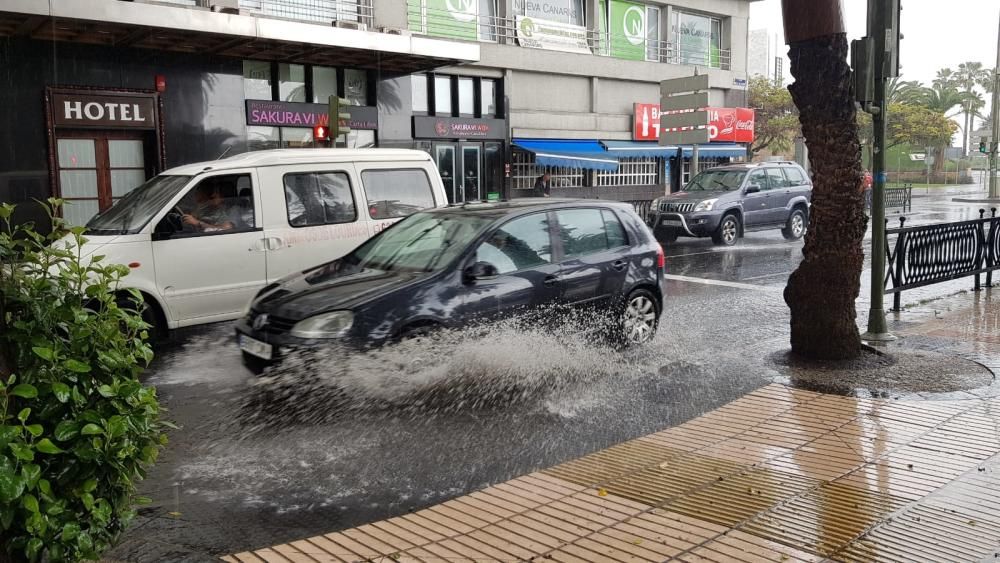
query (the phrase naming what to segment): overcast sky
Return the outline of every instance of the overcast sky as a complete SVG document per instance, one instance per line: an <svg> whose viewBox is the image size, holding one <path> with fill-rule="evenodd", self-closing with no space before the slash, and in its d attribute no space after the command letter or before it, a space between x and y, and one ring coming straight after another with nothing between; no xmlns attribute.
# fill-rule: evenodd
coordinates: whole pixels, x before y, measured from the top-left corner
<svg viewBox="0 0 1000 563"><path fill-rule="evenodd" d="M902 0L901 30L904 36L900 52L903 79L930 83L938 69L948 67L955 69L961 62L978 61L991 69L996 64L998 21L1000 17L1000 0ZM778 54L788 54L784 44L780 0L762 0L751 4L750 29L767 29L778 36ZM866 34L867 0L843 0L848 39L860 38ZM787 60L784 72L789 76Z"/></svg>

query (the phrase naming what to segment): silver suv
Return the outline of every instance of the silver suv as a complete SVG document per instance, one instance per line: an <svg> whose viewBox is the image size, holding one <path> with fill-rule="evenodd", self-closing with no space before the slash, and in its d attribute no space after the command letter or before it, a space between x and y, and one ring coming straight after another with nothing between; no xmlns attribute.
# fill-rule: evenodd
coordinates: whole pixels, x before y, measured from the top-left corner
<svg viewBox="0 0 1000 563"><path fill-rule="evenodd" d="M808 222L812 183L805 171L795 162L775 162L730 164L706 170L698 174L681 191L653 200L647 221L659 242L672 243L680 236L697 237L711 237L716 244L733 245L748 231L780 228L786 239L796 240L804 235Z"/></svg>

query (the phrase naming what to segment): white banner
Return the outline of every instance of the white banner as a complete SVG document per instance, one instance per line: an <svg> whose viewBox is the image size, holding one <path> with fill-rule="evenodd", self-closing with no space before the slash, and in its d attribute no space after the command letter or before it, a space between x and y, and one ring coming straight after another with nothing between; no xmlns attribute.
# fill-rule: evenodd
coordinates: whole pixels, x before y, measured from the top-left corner
<svg viewBox="0 0 1000 563"><path fill-rule="evenodd" d="M587 39L587 31L585 27L519 15L516 17L517 37L520 45L524 47L571 52L585 54L592 54Z"/></svg>

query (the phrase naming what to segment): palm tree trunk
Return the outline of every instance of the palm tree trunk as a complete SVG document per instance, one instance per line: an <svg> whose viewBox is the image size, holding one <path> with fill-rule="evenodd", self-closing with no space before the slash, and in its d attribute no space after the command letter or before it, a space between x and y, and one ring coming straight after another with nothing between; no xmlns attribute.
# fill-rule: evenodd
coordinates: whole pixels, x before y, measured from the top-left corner
<svg viewBox="0 0 1000 563"><path fill-rule="evenodd" d="M808 148L814 181L810 222L803 250L803 260L789 279L783 295L791 311L791 344L793 353L812 359L845 359L854 357L862 350L854 303L860 292L860 278L864 259L862 243L867 224L863 209L861 153L854 101L851 90L851 70L847 62L848 45L837 0L783 0L785 31L790 48L791 72L795 81L789 88L800 115L800 121Z"/></svg>

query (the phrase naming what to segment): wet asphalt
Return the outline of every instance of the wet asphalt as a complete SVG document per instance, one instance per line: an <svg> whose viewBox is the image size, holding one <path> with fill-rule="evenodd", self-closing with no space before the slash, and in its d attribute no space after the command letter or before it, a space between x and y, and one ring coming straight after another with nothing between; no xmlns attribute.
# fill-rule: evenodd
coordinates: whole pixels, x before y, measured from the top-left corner
<svg viewBox="0 0 1000 563"><path fill-rule="evenodd" d="M351 527L412 511L689 420L770 382L775 373L767 362L772 353L787 347L788 312L780 293L801 257L802 241L786 242L777 231L750 233L734 248L718 248L707 239L681 239L667 249L667 300L657 339L643 350L609 351L582 334L502 328L485 335L450 335L443 340L347 361L339 352L324 353L316 362L321 371L350 373L346 399L302 377L264 383L242 367L229 322L180 330L161 346L144 380L156 387L170 419L180 426L140 490L153 499L108 559L132 561L196 561ZM949 197L918 197L907 216L912 224L977 217L976 205L952 203ZM972 282L958 281L913 292L904 299L911 303L968 289ZM437 388L462 387L454 399L427 400L421 392L430 383ZM868 301L862 296L858 309L863 321Z"/></svg>

